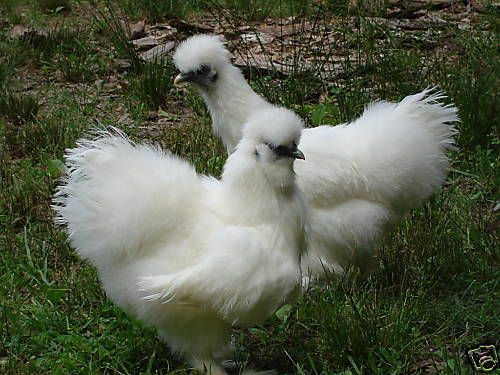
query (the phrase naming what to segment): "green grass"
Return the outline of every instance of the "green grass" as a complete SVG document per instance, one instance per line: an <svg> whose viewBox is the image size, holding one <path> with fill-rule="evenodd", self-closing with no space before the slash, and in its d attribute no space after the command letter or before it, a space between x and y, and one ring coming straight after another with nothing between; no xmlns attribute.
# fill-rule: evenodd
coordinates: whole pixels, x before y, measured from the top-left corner
<svg viewBox="0 0 500 375"><path fill-rule="evenodd" d="M429 85L439 84L458 107L461 120L457 151L452 153L452 170L445 188L420 208L412 211L379 248L379 270L365 280L352 272L311 289L296 306L281 308L265 325L236 331L237 359L260 369L275 369L282 373L311 374L424 374L426 368L438 374L473 374L465 352L482 343L496 342L500 336L498 213L492 210L498 202L499 170L497 117L498 93L497 11L492 5L465 31L449 26L444 30L429 30L426 35L437 42L429 49L418 34L416 39L366 18L364 14L384 14L384 8L348 8L341 0L318 8L301 9L301 1L282 1L282 6L304 14L310 22L335 13L333 43L307 44L315 30L299 33L297 46L292 51L292 62L286 73L246 70L255 89L272 101L296 109L310 125L345 122L359 114L368 101L379 98L398 100ZM114 71L114 58L133 60L137 55L125 41L126 30L120 25L123 9L135 7L130 17L165 21L172 15L168 3L147 3L140 10L136 1L122 2L123 8L109 8L109 2L100 1L93 16L83 1L73 1L63 24L59 12L46 12L32 2L11 0L0 4L0 371L6 374L144 374L191 373L188 366L157 339L155 332L113 306L100 288L97 273L68 246L64 232L53 225L50 200L61 173L64 150L94 126L116 125L136 140L152 141L193 162L199 172L219 175L226 157L220 141L211 134L210 120L202 101L194 91L180 92L170 87L174 73L171 63L138 64L128 71ZM208 10L237 27L242 21L277 15L269 2L230 1L229 11L213 6ZM7 36L12 23L20 21L34 27L56 26L47 36L37 40L12 41ZM180 14L187 17L210 16L199 1L186 1ZM341 57L340 65L329 73L324 70L335 54ZM151 121L151 112L160 118ZM325 73L320 80L315 72Z"/></svg>
<svg viewBox="0 0 500 375"><path fill-rule="evenodd" d="M164 59L155 59L151 61L143 64L140 71L135 77L131 79L131 83L130 90L133 95L151 109L158 109L167 105L173 86L172 76L174 76L175 68L171 62Z"/></svg>
<svg viewBox="0 0 500 375"><path fill-rule="evenodd" d="M199 9L203 6L204 2L200 0L190 0L188 1L178 0L160 1L150 0L125 0L122 4L123 8L129 13L138 17L142 16L146 17L149 22L156 22L164 20L166 18L170 18L183 17Z"/></svg>
<svg viewBox="0 0 500 375"><path fill-rule="evenodd" d="M134 70L141 70L143 63L128 37L130 34L130 19L127 10L123 6L117 5L110 0L104 0L104 6L92 10L92 15L98 26L98 28L109 40L113 46L116 56L129 62L131 66Z"/></svg>
<svg viewBox="0 0 500 375"><path fill-rule="evenodd" d="M5 91L0 97L0 112L14 124L22 124L36 119L36 116L39 109L39 103L33 96L27 95L16 95Z"/></svg>

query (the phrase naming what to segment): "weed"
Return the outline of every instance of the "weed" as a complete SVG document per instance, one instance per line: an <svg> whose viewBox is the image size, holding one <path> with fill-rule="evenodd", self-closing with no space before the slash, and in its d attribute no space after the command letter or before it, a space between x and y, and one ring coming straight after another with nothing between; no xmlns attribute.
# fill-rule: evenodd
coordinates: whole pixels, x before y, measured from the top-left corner
<svg viewBox="0 0 500 375"><path fill-rule="evenodd" d="M228 8L232 11L234 15L238 15L249 21L252 20L261 20L266 18L270 16L273 12L279 6L279 2L266 1L258 0L224 0L224 6Z"/></svg>
<svg viewBox="0 0 500 375"><path fill-rule="evenodd" d="M0 90L4 91L9 83L9 81L14 70L12 66L9 62L3 60L1 64L0 62Z"/></svg>
<svg viewBox="0 0 500 375"><path fill-rule="evenodd" d="M7 14L7 15L11 15L17 6L19 2L18 0L3 0L0 4L0 12Z"/></svg>
<svg viewBox="0 0 500 375"><path fill-rule="evenodd" d="M0 39L0 91L11 89L13 77L20 66L24 65L30 56L30 53L24 49L22 43L17 42L15 41L6 43Z"/></svg>
<svg viewBox="0 0 500 375"><path fill-rule="evenodd" d="M100 11L99 7L93 17L104 32L105 31L118 55L121 58L129 61L133 69L141 69L143 63L135 48L129 39L130 31L130 24L128 16L124 9L114 5L110 0L105 0L105 9Z"/></svg>
<svg viewBox="0 0 500 375"><path fill-rule="evenodd" d="M283 19L289 17L297 18L306 17L314 18L319 8L323 12L340 11L344 12L347 8L347 0L335 0L326 2L306 0L271 1L263 0L207 0L210 11L218 13L225 12L231 21L239 24L247 22L262 21L271 17Z"/></svg>
<svg viewBox="0 0 500 375"><path fill-rule="evenodd" d="M83 82L89 80L96 76L96 71L100 68L97 56L92 50L90 46L80 38L74 40L73 46L65 46L58 52L57 59L59 68L64 78L71 82Z"/></svg>
<svg viewBox="0 0 500 375"><path fill-rule="evenodd" d="M0 115L4 116L16 124L22 124L33 120L36 118L40 105L38 101L34 96L15 94L5 91L0 96Z"/></svg>
<svg viewBox="0 0 500 375"><path fill-rule="evenodd" d="M55 158L60 157L65 148L71 146L76 140L81 133L80 125L71 121L65 121L58 116L52 116L31 123L24 127L21 135L23 138L23 143L25 154L30 156L34 160L40 157L40 154Z"/></svg>
<svg viewBox="0 0 500 375"><path fill-rule="evenodd" d="M28 44L32 49L38 63L45 68L55 70L59 70L62 74L63 78L71 82L80 82L88 80L95 76L96 70L100 69L100 57L98 57L88 41L91 36L90 28L86 27L71 27L63 24L54 26L46 31L40 30L36 30L28 37L20 41L20 50L22 51L23 44ZM18 56L14 55L11 59L17 57L19 60L22 56Z"/></svg>
<svg viewBox="0 0 500 375"><path fill-rule="evenodd" d="M470 150L478 146L490 146L494 138L496 130L497 110L499 103L496 87L499 81L500 71L500 65L498 61L497 44L496 39L491 35L486 36L466 36L460 39L458 61L451 69L440 69L441 72L447 72L446 77L439 77L443 85L454 99L460 111L461 122L459 139L460 145Z"/></svg>
<svg viewBox="0 0 500 375"><path fill-rule="evenodd" d="M39 62L43 64L49 64L54 55L58 52L70 48L79 40L79 36L85 31L69 27L63 24L61 25L57 25L43 32L41 31L36 32L33 36L25 39L32 47L36 54Z"/></svg>
<svg viewBox="0 0 500 375"><path fill-rule="evenodd" d="M152 109L156 109L165 104L173 84L172 78L175 72L175 69L172 63L162 59L155 59L145 64L142 68L141 72L137 74L131 82L130 88L132 93L140 100L147 104Z"/></svg>
<svg viewBox="0 0 500 375"><path fill-rule="evenodd" d="M82 82L86 81L95 76L93 71L95 68L95 64L92 55L80 55L76 53L67 54L61 55L60 60L60 68L64 78L70 82Z"/></svg>
<svg viewBox="0 0 500 375"><path fill-rule="evenodd" d="M194 10L200 9L204 2L200 0L190 0L186 1L180 0L158 1L152 0L126 0L123 5L123 7L128 13L145 16L149 22L157 22L167 18L175 18L184 17Z"/></svg>
<svg viewBox="0 0 500 375"><path fill-rule="evenodd" d="M22 228L29 222L32 217L38 217L46 210L43 208L50 200L50 190L47 184L50 176L45 176L42 170L38 169L36 165L27 160L21 160L8 165L2 164L2 173L3 177L1 182L3 203L2 208L2 215L10 220L8 225L16 229Z"/></svg>

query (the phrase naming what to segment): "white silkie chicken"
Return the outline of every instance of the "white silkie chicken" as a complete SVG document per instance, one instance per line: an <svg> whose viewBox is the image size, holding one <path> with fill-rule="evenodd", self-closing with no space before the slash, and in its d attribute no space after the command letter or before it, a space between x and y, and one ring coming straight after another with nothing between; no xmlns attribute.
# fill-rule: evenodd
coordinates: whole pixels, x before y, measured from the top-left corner
<svg viewBox="0 0 500 375"><path fill-rule="evenodd" d="M68 175L58 188L54 200L56 222L66 226L71 243L81 257L90 260L97 269L103 287L111 300L130 314L157 328L159 334L173 350L184 355L196 369L215 375L226 374L220 363L220 355L227 349L232 325L245 326L261 323L285 302L293 301L298 295L301 279L300 258L306 247L305 228L307 220L301 192L296 186L293 165L294 159L305 157L297 147L302 129L302 120L292 112L282 108L271 107L254 115L242 129L242 139L225 164L221 180L197 174L193 166L173 155L150 146L133 144L122 135L103 134L95 139L79 141L76 148L68 150L66 156Z"/></svg>
<svg viewBox="0 0 500 375"><path fill-rule="evenodd" d="M373 268L374 249L378 241L408 210L417 206L443 185L449 166L446 151L453 147L453 135L457 132L451 124L458 120L456 107L442 104L443 93L426 90L418 94L406 97L400 103L378 102L370 104L359 118L350 123L336 126L322 126L304 130L299 146L307 156L306 161L296 165L298 187L305 193L310 216L310 242L308 254L303 260L304 272L311 274L313 278L322 278L326 270L340 273L352 262L365 269ZM180 73L175 79L175 83L189 82L195 85L208 107L214 132L221 137L230 155L242 136L242 126L253 113L272 105L253 91L238 68L231 64L230 54L219 37L210 35L196 35L181 43L174 54L174 62Z"/></svg>

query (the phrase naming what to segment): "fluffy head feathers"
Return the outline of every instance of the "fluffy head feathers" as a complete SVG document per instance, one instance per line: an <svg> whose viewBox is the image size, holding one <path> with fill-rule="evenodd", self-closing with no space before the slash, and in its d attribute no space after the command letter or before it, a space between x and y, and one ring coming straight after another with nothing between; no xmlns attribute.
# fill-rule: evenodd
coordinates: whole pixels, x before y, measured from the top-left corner
<svg viewBox="0 0 500 375"><path fill-rule="evenodd" d="M176 66L180 71L184 73L200 69L202 65L207 65L217 69L220 65L230 64L230 53L225 47L220 36L202 34L191 37L182 42L177 48L173 58Z"/></svg>
<svg viewBox="0 0 500 375"><path fill-rule="evenodd" d="M270 107L265 109L257 111L250 116L243 129L243 137L249 140L253 140L259 143L270 143L276 145L290 145L293 143L298 144L300 139L301 133L303 126L303 122L300 117L293 112L285 108L279 107Z"/></svg>
<svg viewBox="0 0 500 375"><path fill-rule="evenodd" d="M241 170L245 171L247 177L250 173L254 173L253 181L266 181L265 185L280 189L289 188L295 184L295 175L293 171L294 159L305 159L304 154L296 147L299 143L302 129L302 120L293 112L285 108L272 106L265 109L261 109L252 114L243 127L243 136L234 153L230 155L224 167L223 180L235 182L239 185L242 181L246 186L248 180L241 179Z"/></svg>

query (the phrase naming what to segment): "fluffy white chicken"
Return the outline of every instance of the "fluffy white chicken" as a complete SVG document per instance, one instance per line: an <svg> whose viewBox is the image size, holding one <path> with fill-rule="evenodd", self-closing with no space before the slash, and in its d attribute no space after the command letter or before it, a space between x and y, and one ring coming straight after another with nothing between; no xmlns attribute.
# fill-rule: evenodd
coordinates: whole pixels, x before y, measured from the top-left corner
<svg viewBox="0 0 500 375"><path fill-rule="evenodd" d="M132 315L157 328L159 334L173 350L184 355L196 369L213 374L225 374L219 358L228 347L231 325L246 326L262 322L284 303L294 300L299 292L301 279L300 258L306 247L305 233L306 215L301 194L295 183L293 160L305 158L298 147L303 122L294 113L284 109L270 107L252 116L243 128L241 141L226 162L221 180L198 175L190 163L150 146L133 144L122 135L105 133L92 140L80 140L76 148L68 150L66 156L68 175L58 188L55 197L56 222L67 227L70 241L81 257L90 260L98 270L102 285L111 300Z"/></svg>
<svg viewBox="0 0 500 375"><path fill-rule="evenodd" d="M444 181L448 170L446 151L453 147L453 135L457 132L450 123L458 121L456 107L442 104L443 93L426 90L418 94L406 97L399 103L378 102L370 104L359 118L351 123L334 126L323 126L303 130L300 146L307 156L306 162L296 165L297 183L305 195L310 213L311 241L307 255L303 260L304 272L309 272L316 279L325 275L325 271L341 272L352 262L365 269L372 269L374 249L379 239L410 209L417 206L439 188ZM202 96L210 112L214 132L222 138L229 154L233 151L242 133L242 126L253 113L272 105L254 92L239 69L231 64L230 54L218 36L196 35L181 43L174 54L174 62L180 73L175 79L175 83L189 82L195 85Z"/></svg>

